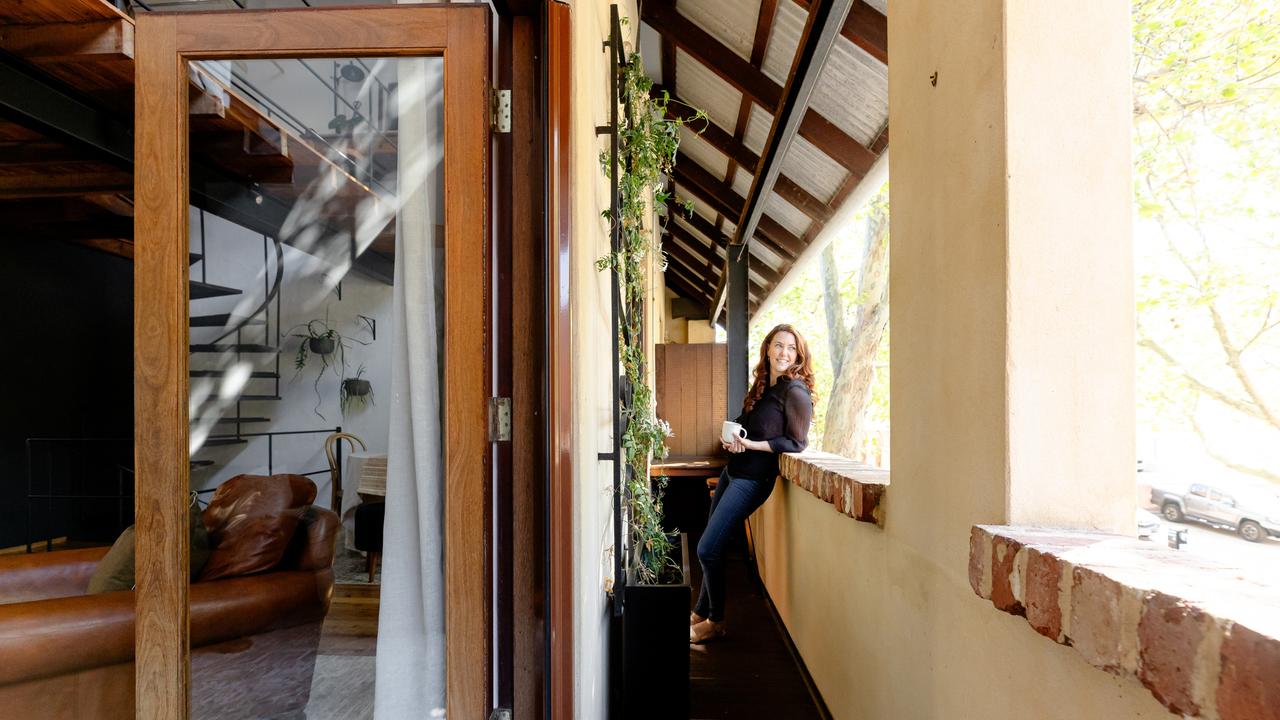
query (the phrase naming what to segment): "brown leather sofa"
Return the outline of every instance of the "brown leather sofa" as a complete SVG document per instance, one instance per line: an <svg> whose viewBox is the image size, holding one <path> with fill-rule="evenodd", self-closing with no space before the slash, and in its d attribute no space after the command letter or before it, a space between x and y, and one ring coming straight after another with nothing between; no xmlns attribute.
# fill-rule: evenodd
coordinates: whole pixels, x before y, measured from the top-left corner
<svg viewBox="0 0 1280 720"><path fill-rule="evenodd" d="M267 572L192 583L190 590L191 713L194 718L301 718L308 701L320 630L332 596L334 545L339 519L332 511L314 507L306 510L279 565ZM134 676L134 591L124 591L85 595L91 574L107 547L0 557L0 716L31 720L67 720L133 718L135 705Z"/></svg>

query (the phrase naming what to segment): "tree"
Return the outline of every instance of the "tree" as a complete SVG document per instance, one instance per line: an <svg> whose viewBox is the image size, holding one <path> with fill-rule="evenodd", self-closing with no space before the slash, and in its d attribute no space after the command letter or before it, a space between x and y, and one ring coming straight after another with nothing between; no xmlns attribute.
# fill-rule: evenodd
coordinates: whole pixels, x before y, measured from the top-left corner
<svg viewBox="0 0 1280 720"><path fill-rule="evenodd" d="M1275 199L1280 196L1280 16L1272 3L1259 0L1137 0L1134 4L1134 132L1138 267L1139 406L1146 425L1189 428L1199 436L1207 454L1233 470L1280 484L1280 391L1280 284L1280 206Z"/></svg>
<svg viewBox="0 0 1280 720"><path fill-rule="evenodd" d="M857 456L862 443L862 418L870 402L875 362L888 322L888 257L889 228L887 203L883 193L872 205L866 225L866 235L853 301L853 320L851 329L847 324L838 280L839 276L833 245L826 248L822 257L823 286L834 379L830 396L822 442L825 451L851 457Z"/></svg>

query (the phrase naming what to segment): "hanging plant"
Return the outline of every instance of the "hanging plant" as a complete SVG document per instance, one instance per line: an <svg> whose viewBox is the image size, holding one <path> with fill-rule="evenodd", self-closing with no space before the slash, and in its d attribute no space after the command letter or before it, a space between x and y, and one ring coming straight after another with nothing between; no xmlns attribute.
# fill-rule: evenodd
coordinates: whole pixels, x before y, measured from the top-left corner
<svg viewBox="0 0 1280 720"><path fill-rule="evenodd" d="M351 409L361 409L375 404L371 382L363 377L366 367L360 364L355 376L343 379L340 389L340 408L344 415Z"/></svg>
<svg viewBox="0 0 1280 720"><path fill-rule="evenodd" d="M661 526L663 477L655 490L650 486L649 463L666 456L665 439L671 436L669 424L656 416L652 390L646 381L644 331L648 275L646 270L656 256L667 267L659 236L648 222L655 216L664 224L672 197L665 184L675 162L683 119L668 119L666 112L671 97L664 91L661 97L651 96L652 81L645 74L639 54L633 52L620 73L620 92L626 109L618 129L619 215L615 219L610 211L603 212L605 219L619 224L621 247L596 261L598 270L618 273L622 310L617 331L620 356L630 393L622 402L622 449L624 456L624 506L631 557L625 558L629 568L640 583L661 583L680 573L680 565L673 556L671 539ZM611 175L613 161L608 151L599 157L606 175ZM707 118L705 112L697 109L690 121ZM679 204L687 214L692 210L691 201Z"/></svg>
<svg viewBox="0 0 1280 720"><path fill-rule="evenodd" d="M291 328L287 331L290 336L299 339L299 346L295 356L295 380L306 367L311 358L318 358L322 365L314 380L313 387L317 398L317 402L313 412L322 419L327 420L320 410L323 398L320 388L320 383L327 370L332 369L336 376L342 379L347 369L345 354L350 347L349 342L355 342L365 346L370 343L348 337L345 337L329 323L327 307L324 319L314 319ZM345 402L342 397L342 391L340 388L340 402Z"/></svg>

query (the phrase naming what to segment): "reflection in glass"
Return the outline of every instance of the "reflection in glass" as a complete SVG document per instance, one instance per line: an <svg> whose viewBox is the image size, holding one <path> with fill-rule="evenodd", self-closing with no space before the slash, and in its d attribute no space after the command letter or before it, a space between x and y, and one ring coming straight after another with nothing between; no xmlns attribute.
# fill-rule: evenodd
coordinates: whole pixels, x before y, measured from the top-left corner
<svg viewBox="0 0 1280 720"><path fill-rule="evenodd" d="M362 718L424 717L444 707L443 504L440 440L440 331L443 327L442 60L369 58L200 62L191 65L191 488L200 496L213 550L191 586L191 708L195 718Z"/></svg>

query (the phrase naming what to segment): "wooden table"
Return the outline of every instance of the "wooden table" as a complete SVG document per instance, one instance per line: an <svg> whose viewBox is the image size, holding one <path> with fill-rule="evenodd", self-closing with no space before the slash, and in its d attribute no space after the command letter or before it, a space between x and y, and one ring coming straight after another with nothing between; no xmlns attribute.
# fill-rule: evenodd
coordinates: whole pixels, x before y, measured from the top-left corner
<svg viewBox="0 0 1280 720"><path fill-rule="evenodd" d="M727 457L714 455L712 456L672 456L650 466L650 477L666 476L671 477L684 477L707 478L718 477L727 463Z"/></svg>

